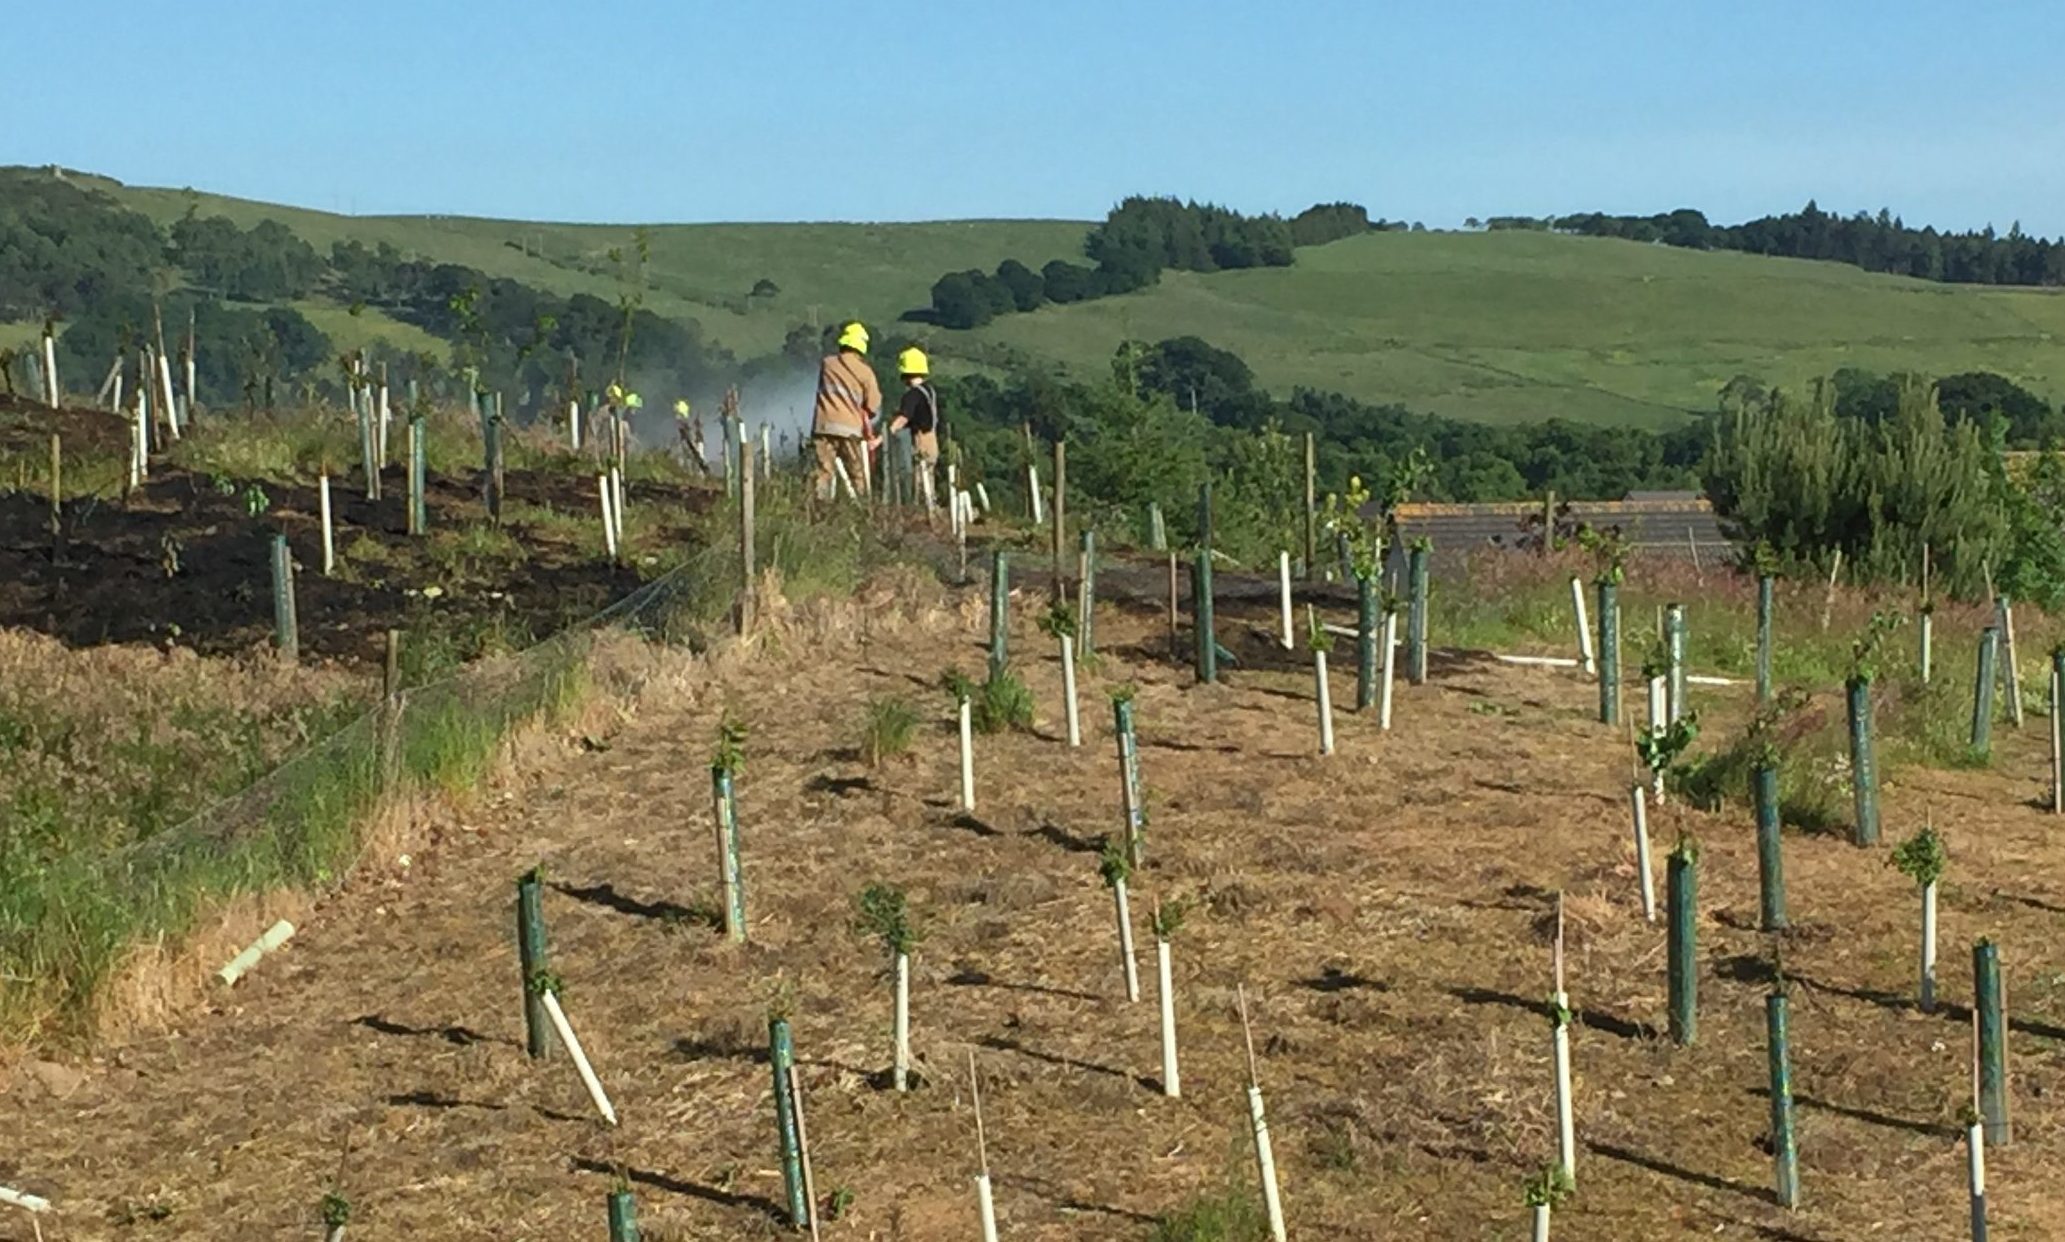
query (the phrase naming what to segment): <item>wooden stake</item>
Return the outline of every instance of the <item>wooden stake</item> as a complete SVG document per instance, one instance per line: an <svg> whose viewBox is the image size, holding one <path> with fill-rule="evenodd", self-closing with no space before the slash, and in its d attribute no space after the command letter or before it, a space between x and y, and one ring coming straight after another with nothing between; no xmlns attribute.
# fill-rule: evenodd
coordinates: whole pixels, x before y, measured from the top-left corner
<svg viewBox="0 0 2065 1242"><path fill-rule="evenodd" d="M560 1040L566 1048L593 1103L606 1122L613 1127L618 1124L617 1115L553 991L549 988L542 991L542 1003Z"/></svg>
<svg viewBox="0 0 2065 1242"><path fill-rule="evenodd" d="M1824 606L1820 620L1820 629L1825 633L1829 627L1839 574L1842 562L1842 549L1838 548L1834 553L1824 600Z"/></svg>
<svg viewBox="0 0 2065 1242"><path fill-rule="evenodd" d="M1395 610L1385 612L1381 643L1381 678L1379 686L1379 731L1389 732L1392 724L1396 670L1398 615Z"/></svg>
<svg viewBox="0 0 2065 1242"><path fill-rule="evenodd" d="M1286 1242L1286 1231L1270 1134L1267 1127L1262 1093L1259 1087L1257 1064L1245 999L1244 985L1237 983L1237 1003L1242 1026L1249 1074L1248 1097L1251 1127L1267 1218L1274 1242Z"/></svg>
<svg viewBox="0 0 2065 1242"><path fill-rule="evenodd" d="M962 697L958 704L958 719L961 809L971 814L976 808L976 801L972 749L972 706L968 699Z"/></svg>
<svg viewBox="0 0 2065 1242"><path fill-rule="evenodd" d="M751 633L757 612L755 540L755 479L752 467L753 445L742 438L739 449L741 465L739 486L740 506L740 538L741 580L739 603L738 628L741 635Z"/></svg>
<svg viewBox="0 0 2065 1242"><path fill-rule="evenodd" d="M819 1216L810 1146L805 1118L804 1098L797 1071L793 1063L787 1068L805 1190L807 1222L814 1242L820 1238Z"/></svg>
<svg viewBox="0 0 2065 1242"><path fill-rule="evenodd" d="M50 530L54 540L60 538L62 533L62 448L60 435L54 432L50 438L51 481L50 490Z"/></svg>
<svg viewBox="0 0 2065 1242"><path fill-rule="evenodd" d="M1314 649L1314 661L1320 746L1320 754L1324 756L1333 754L1335 747L1327 656L1324 650Z"/></svg>
<svg viewBox="0 0 2065 1242"><path fill-rule="evenodd" d="M1597 671L1591 632L1589 626L1584 589L1580 577L1572 575L1570 582L1578 636L1578 644L1582 666L1586 676L1595 676Z"/></svg>
<svg viewBox="0 0 2065 1242"><path fill-rule="evenodd" d="M1291 584L1291 559L1289 551L1281 551L1279 557L1279 576L1281 623L1281 644L1286 651L1295 650L1295 639L1293 624L1293 604Z"/></svg>
<svg viewBox="0 0 2065 1242"><path fill-rule="evenodd" d="M997 1242L998 1236L986 1148L986 1139L980 1099L979 1078L972 1050L968 1053L971 1096L975 1117L978 1148L979 1171L976 1181L978 1204L984 1242Z"/></svg>
<svg viewBox="0 0 2065 1242"><path fill-rule="evenodd" d="M1153 912L1156 934L1162 1061L1163 1092L1167 1098L1181 1098L1173 992L1173 975L1171 945L1160 933L1160 904L1157 898Z"/></svg>
<svg viewBox="0 0 2065 1242"><path fill-rule="evenodd" d="M319 478L319 503L322 539L323 575L327 577L334 573L335 559L335 548L330 479L325 471Z"/></svg>
<svg viewBox="0 0 2065 1242"><path fill-rule="evenodd" d="M1077 683L1075 663L1074 642L1070 635L1064 633L1059 636L1060 652L1064 685L1063 690L1066 712L1067 739L1069 747L1079 747L1081 743L1080 716L1077 695Z"/></svg>
<svg viewBox="0 0 2065 1242"><path fill-rule="evenodd" d="M1113 890L1123 972L1128 1003L1136 1003L1140 1000L1138 975L1133 933L1130 924L1129 898L1127 882L1119 877L1112 885Z"/></svg>

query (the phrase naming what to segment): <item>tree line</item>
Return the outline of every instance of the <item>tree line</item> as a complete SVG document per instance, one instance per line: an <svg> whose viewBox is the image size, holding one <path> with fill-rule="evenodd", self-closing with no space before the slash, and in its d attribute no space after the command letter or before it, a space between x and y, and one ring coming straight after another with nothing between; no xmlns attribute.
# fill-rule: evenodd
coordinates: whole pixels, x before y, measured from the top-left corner
<svg viewBox="0 0 2065 1242"><path fill-rule="evenodd" d="M1365 208L1347 201L1315 205L1287 220L1274 214L1251 216L1216 205L1165 197L1132 196L1122 201L1085 237L1084 252L1091 265L1055 259L1036 272L1017 259L1006 259L992 272L972 269L945 274L931 288L929 309L909 316L958 330L980 327L1005 314L1131 292L1155 283L1163 270L1204 272L1292 264L1295 247L1317 245L1392 225L1384 221L1372 222Z"/></svg>
<svg viewBox="0 0 2065 1242"><path fill-rule="evenodd" d="M1991 228L1961 232L1912 227L1884 208L1874 215L1860 211L1848 217L1823 211L1812 200L1799 212L1765 216L1738 225L1715 225L1697 210L1686 209L1646 216L1585 213L1555 217L1499 216L1480 222L1487 229L1527 229L1632 240L1703 250L1731 250L1762 255L1842 262L1868 270L1942 282L2002 285L2051 286L2065 284L2065 240L2049 240L2024 234L2017 221L2004 236Z"/></svg>

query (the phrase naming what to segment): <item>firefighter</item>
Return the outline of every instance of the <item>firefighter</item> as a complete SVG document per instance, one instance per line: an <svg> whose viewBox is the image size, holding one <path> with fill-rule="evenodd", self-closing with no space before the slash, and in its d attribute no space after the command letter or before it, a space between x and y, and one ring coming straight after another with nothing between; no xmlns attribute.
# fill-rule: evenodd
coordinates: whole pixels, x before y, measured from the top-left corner
<svg viewBox="0 0 2065 1242"><path fill-rule="evenodd" d="M911 434L914 473L918 494L929 514L935 506L935 473L939 456L939 433L942 425L937 391L929 383L929 360L921 348L909 347L898 355L898 370L906 389L887 431L892 435L907 428Z"/></svg>
<svg viewBox="0 0 2065 1242"><path fill-rule="evenodd" d="M880 386L866 358L870 334L858 321L846 324L837 338L837 350L821 361L815 403L812 435L816 462L816 489L819 499L831 500L839 486L839 474L843 469L846 484L858 495L866 496L870 488L869 451L877 441L872 427L882 405Z"/></svg>
<svg viewBox="0 0 2065 1242"><path fill-rule="evenodd" d="M700 473L706 475L710 473L706 455L706 447L703 426L700 416L693 413L691 403L685 399L678 399L674 405L677 430L683 454Z"/></svg>

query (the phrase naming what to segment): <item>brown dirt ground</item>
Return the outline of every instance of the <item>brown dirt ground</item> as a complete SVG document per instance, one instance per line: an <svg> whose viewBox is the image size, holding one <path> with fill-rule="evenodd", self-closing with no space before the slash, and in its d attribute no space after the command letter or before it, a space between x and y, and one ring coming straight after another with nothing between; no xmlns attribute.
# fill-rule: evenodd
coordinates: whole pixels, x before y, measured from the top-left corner
<svg viewBox="0 0 2065 1242"><path fill-rule="evenodd" d="M1237 644L1250 667L1204 689L1160 658L1161 620L1147 614L1102 619L1106 670L1085 680L1086 745L1058 741L1056 665L1027 624L1016 641L1042 713L1039 734L979 740L980 817L954 813L954 747L936 671L981 666L978 587L943 608L869 592L856 602L865 627L790 628L761 651L688 662L626 718L605 749L567 746L494 791L408 868L388 859L315 915L290 947L185 1027L59 1070L17 1067L0 1103L0 1180L55 1199L50 1239L312 1236L315 1204L342 1166L360 1237L535 1238L599 1236L612 1164L628 1170L651 1239L774 1237L779 1193L761 1016L779 977L792 987L820 1193L849 1186L858 1197L829 1238L922 1240L974 1236L974 1154L964 1057L977 1053L1004 1234L1019 1239L1140 1238L1152 1217L1250 1172L1241 1095L1245 1069L1232 989L1248 987L1293 1237L1481 1239L1524 1237L1521 1180L1553 1156L1545 934L1554 889L1568 893L1580 1143L1578 1198L1556 1219L1559 1239L1962 1237L1969 944L1998 936L2011 979L2015 1144L1989 1153L1995 1238L2032 1240L2065 1234L2058 953L2050 936L2065 902L2053 819L2037 811L2040 730L2005 737L1995 772L1904 772L1886 792L1888 837L1904 835L1931 806L1954 851L1943 908L1943 1014L1911 1010L1916 899L1883 858L1830 837L1788 837L1803 1211L1770 1202L1755 859L1746 816L1686 817L1703 842L1700 1034L1687 1050L1663 1041L1663 929L1639 917L1623 805L1625 745L1589 719L1596 691L1573 675L1460 657L1438 660L1430 686L1401 689L1395 733L1343 712L1338 756L1317 757L1309 672L1254 638ZM1124 1003L1094 841L1118 822L1117 781L1103 690L1135 680L1154 826L1136 901L1187 895L1200 903L1177 943L1185 1098L1161 1098L1149 946L1141 1005ZM601 1130L567 1061L527 1062L511 933L511 880L541 858L555 882L546 903L569 1010L625 1121ZM698 919L713 873L704 764L719 714L729 708L752 730L742 792L753 944L727 948ZM848 929L854 893L875 879L907 885L927 935L915 961L914 1036L925 1087L901 1098L874 1085L888 1058L890 994L878 952ZM854 756L863 702L903 695L931 717L913 758L870 772ZM30 1236L18 1215L0 1217L0 1239ZM1352 674L1336 676L1336 704L1352 703Z"/></svg>
<svg viewBox="0 0 2065 1242"><path fill-rule="evenodd" d="M0 497L0 626L35 629L78 647L113 642L151 642L188 647L210 655L257 651L271 640L270 539L275 532L287 534L297 562L297 609L303 651L314 658L375 662L382 656L384 630L410 626L410 601L403 588L447 580L422 541L406 535L406 480L399 467L386 470L384 499L369 503L356 476L332 480L333 515L340 558L352 540L368 536L385 547L386 560L352 580L320 574L320 506L316 487L265 483L270 508L255 520L246 509L241 484L225 496L203 475L160 465L142 488L124 500L68 500L62 540L52 541L46 500L19 492ZM541 636L593 615L640 583L636 568L608 564L596 545L514 518L506 528L524 549L517 563L478 565L476 575L497 585L502 599L481 590L448 592L438 608L441 623L458 626L511 614ZM0 427L0 451L37 446L61 424L69 452L119 453L122 427L113 417L91 410L31 411L18 408ZM507 501L589 516L597 504L591 480L555 473L513 470L504 475ZM685 540L687 515L712 503L711 489L634 481L625 485L632 507L657 521L660 540ZM484 499L473 477L432 476L425 497L432 531L453 531L485 521ZM177 546L178 574L166 573L168 540Z"/></svg>

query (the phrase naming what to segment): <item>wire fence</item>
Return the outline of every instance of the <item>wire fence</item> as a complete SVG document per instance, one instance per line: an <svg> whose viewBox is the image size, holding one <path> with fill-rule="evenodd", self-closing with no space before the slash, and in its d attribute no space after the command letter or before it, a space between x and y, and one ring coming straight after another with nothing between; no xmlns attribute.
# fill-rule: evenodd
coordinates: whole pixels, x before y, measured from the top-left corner
<svg viewBox="0 0 2065 1242"><path fill-rule="evenodd" d="M595 646L611 633L629 633L667 643L687 636L698 579L683 566L641 587L603 611L520 652L476 662L438 681L397 690L349 723L312 743L242 790L117 851L80 851L57 860L35 875L11 877L0 889L0 1038L47 1033L53 1025L89 1024L102 989L134 943L177 936L232 897L281 889L324 890L341 885L363 853L366 828L383 805L412 791L465 788L485 776L505 738L523 724L573 710L585 696Z"/></svg>

